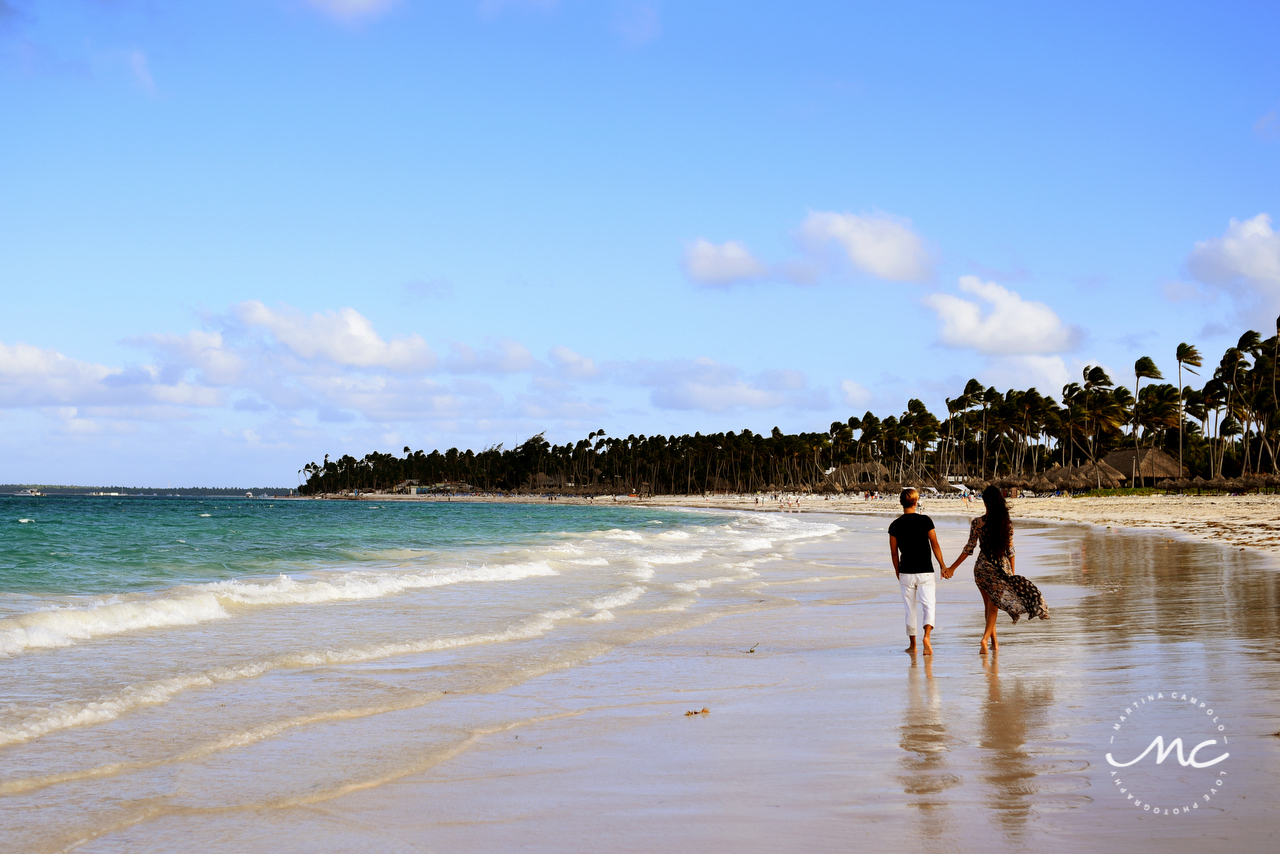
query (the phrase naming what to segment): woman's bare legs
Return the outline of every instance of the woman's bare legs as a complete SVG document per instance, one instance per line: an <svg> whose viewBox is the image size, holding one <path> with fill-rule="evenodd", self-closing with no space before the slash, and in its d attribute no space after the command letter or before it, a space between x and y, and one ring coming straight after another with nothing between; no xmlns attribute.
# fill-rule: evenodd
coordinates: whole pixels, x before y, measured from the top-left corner
<svg viewBox="0 0 1280 854"><path fill-rule="evenodd" d="M998 609L983 590L982 592L986 624L980 645L980 653L985 655L988 651L988 640L992 641L992 650L998 650L998 642L996 638L996 621L998 613Z"/></svg>

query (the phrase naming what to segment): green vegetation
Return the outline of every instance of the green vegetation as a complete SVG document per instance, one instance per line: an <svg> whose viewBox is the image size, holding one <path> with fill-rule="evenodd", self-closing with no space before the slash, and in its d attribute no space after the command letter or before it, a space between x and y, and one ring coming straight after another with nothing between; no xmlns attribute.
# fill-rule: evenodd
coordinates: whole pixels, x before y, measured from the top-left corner
<svg viewBox="0 0 1280 854"><path fill-rule="evenodd" d="M360 459L347 455L302 467L303 494L331 493L355 489L387 489L409 480L428 487L513 491L635 492L654 494L691 494L709 491L810 490L861 480L926 483L948 478L989 479L1012 475L1033 477L1053 467L1099 462L1111 450L1157 448L1182 461L1192 475L1210 479L1256 472L1278 473L1275 447L1280 440L1277 401L1280 319L1277 336L1265 340L1249 330L1224 355L1202 388L1155 382L1164 378L1154 359L1145 355L1134 364L1134 391L1115 383L1100 366L1086 366L1079 381L1063 386L1059 401L1034 389L1000 391L972 379L955 399L946 399L946 414L940 419L914 398L900 415L881 418L871 412L832 423L826 431L786 435L776 427L767 435L746 430L708 435L612 437L600 429L575 442L553 446L539 433L515 448L496 446L481 450L413 451L405 446L402 457L375 452ZM1196 347L1183 343L1176 350L1179 385L1184 373L1197 376L1203 361Z"/></svg>

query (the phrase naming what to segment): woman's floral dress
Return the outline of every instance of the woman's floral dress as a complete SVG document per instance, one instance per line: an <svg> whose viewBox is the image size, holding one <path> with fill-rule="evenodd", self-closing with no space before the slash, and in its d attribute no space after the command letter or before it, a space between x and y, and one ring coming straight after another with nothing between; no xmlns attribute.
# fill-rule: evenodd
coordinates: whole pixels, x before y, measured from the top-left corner
<svg viewBox="0 0 1280 854"><path fill-rule="evenodd" d="M1048 620L1049 613L1038 588L1024 576L1011 574L1010 556L1016 553L1011 542L1009 553L993 561L983 552L979 553L974 570L975 583L998 608L1007 612L1015 624L1023 614ZM970 556L979 543L985 522L985 515L972 519L969 539L961 554Z"/></svg>

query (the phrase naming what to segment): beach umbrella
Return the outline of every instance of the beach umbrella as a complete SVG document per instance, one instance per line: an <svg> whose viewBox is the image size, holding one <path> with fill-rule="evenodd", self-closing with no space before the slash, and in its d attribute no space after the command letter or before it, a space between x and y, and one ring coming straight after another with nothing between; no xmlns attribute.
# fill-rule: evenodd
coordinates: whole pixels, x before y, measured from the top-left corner
<svg viewBox="0 0 1280 854"><path fill-rule="evenodd" d="M1118 472L1102 463L1097 463L1082 467L1079 473L1092 485L1096 487L1100 485L1107 488L1114 488L1120 485L1122 479Z"/></svg>
<svg viewBox="0 0 1280 854"><path fill-rule="evenodd" d="M1055 489L1055 485L1042 475L1030 483L1030 488L1038 493L1052 491Z"/></svg>
<svg viewBox="0 0 1280 854"><path fill-rule="evenodd" d="M1050 481L1059 486L1068 486L1075 473L1072 468L1060 468L1050 471L1046 476Z"/></svg>

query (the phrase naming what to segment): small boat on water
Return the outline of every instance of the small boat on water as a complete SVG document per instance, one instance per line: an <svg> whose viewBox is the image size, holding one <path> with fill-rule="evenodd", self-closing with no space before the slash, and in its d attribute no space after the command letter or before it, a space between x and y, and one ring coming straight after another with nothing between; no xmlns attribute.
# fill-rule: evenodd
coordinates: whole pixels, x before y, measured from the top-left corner
<svg viewBox="0 0 1280 854"><path fill-rule="evenodd" d="M33 496L35 497L42 496L45 494L34 488L30 488L14 493L19 496Z"/></svg>

